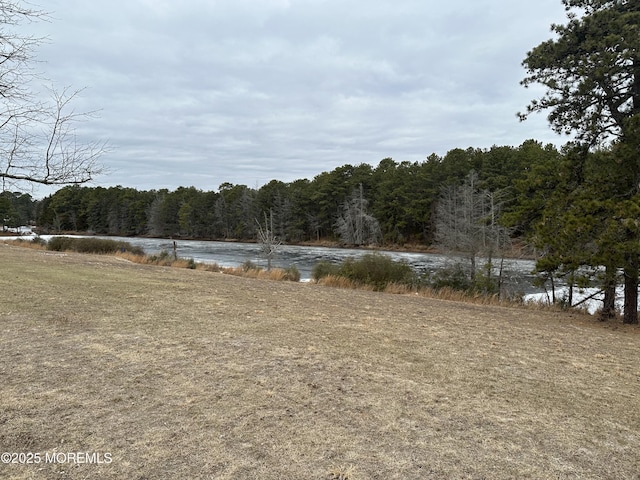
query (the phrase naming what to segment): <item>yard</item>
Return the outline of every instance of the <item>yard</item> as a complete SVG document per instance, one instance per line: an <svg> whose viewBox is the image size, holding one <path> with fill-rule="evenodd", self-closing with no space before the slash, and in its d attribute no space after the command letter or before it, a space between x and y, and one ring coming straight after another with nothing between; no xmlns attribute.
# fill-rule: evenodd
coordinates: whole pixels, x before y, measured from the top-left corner
<svg viewBox="0 0 640 480"><path fill-rule="evenodd" d="M640 478L640 328L615 323L603 324L583 314L476 305L412 296L330 288L316 285L241 278L219 273L133 264L114 257L37 251L0 244L0 451L15 454L1 458L0 477L14 479L352 479L375 479Z"/></svg>

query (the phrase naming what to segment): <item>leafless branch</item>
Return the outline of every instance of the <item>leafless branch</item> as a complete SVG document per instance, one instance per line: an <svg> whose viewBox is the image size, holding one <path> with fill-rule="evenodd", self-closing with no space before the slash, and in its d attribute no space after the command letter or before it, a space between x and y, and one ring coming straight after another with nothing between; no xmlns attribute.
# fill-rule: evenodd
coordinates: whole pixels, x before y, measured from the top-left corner
<svg viewBox="0 0 640 480"><path fill-rule="evenodd" d="M80 92L65 88L60 92L50 88L51 102L40 100L32 88L32 82L39 77L34 71L33 66L36 62L34 50L44 39L13 33L9 30L26 22L48 20L48 15L43 11L32 9L17 0L0 0L0 91L0 177L3 189L24 184L61 185L86 183L104 171L98 160L107 150L107 144L101 141L81 142L76 133L76 125L94 116L96 112L80 113L73 111L72 103Z"/></svg>

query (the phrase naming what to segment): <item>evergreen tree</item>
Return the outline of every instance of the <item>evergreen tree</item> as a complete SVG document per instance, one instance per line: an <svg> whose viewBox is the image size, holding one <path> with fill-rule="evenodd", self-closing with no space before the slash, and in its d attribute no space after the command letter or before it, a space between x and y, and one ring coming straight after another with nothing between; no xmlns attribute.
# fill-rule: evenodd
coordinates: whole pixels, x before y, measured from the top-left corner
<svg viewBox="0 0 640 480"><path fill-rule="evenodd" d="M539 45L529 52L523 63L528 73L522 85L541 84L547 89L542 98L532 101L521 118L525 118L532 112L549 111L548 120L555 131L575 136L576 141L588 148L612 144L616 160L625 168L624 178L617 187L619 200L631 200L638 194L640 187L640 166L638 161L640 148L639 121L640 101L640 5L634 0L562 0L568 14L568 23L564 25L552 25L556 37ZM625 323L638 323L637 298L639 257L635 247L640 238L624 238L615 248L620 249L621 266L625 273ZM634 229L624 229L626 235L635 236ZM631 218L632 212L622 213L622 219Z"/></svg>

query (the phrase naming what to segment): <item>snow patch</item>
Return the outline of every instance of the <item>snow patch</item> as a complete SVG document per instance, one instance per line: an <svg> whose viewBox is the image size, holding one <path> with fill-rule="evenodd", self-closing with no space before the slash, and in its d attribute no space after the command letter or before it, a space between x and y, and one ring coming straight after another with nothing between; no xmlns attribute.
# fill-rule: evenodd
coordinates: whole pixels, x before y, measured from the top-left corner
<svg viewBox="0 0 640 480"><path fill-rule="evenodd" d="M577 306L586 310L592 315L602 308L602 303L604 298L604 294L601 289L595 288L588 288L580 289L574 288L572 306ZM550 304L552 299L551 292L543 293L528 294L524 298L525 303L529 302L533 303ZM623 310L624 292L623 287L616 288L616 308L620 314ZM568 299L569 291L568 287L556 288L556 300Z"/></svg>

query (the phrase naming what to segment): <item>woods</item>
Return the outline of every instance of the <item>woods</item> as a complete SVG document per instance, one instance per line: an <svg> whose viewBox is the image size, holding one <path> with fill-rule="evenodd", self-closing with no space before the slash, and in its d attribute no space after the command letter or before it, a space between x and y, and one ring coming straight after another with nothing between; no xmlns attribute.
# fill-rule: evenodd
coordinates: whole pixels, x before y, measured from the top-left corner
<svg viewBox="0 0 640 480"><path fill-rule="evenodd" d="M173 191L163 190L142 191L121 187L65 187L38 203L36 219L39 226L52 233L67 231L88 231L98 234L127 235L143 235L213 239L255 240L258 232L257 219L263 219L265 212L269 212L275 235L284 242L293 243L326 239L352 244L369 244L377 241L384 245L433 244L436 234L436 207L442 188L460 184L472 170L477 173L479 187L488 191L505 191L504 211L512 211L522 208L518 191L511 186L518 181L524 181L530 168L541 162L562 157L555 147L530 140L517 147L494 147L490 149L454 149L443 156L431 155L423 162L397 162L390 158L384 159L375 167L365 164L356 166L346 165L318 175L311 180L302 179L287 183L274 180L257 189L243 185L221 184L216 191L202 191L188 186ZM360 235L366 230L366 239L340 235L348 232L347 224L352 220L353 227L362 222Z"/></svg>

